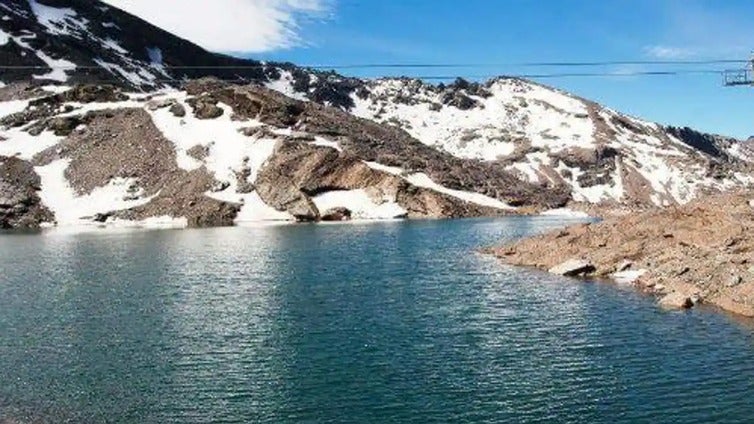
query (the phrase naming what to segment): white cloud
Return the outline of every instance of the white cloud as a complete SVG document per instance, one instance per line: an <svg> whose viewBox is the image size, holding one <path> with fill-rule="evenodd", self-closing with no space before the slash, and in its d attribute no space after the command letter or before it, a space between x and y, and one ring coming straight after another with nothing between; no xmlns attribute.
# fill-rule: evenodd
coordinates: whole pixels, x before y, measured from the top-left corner
<svg viewBox="0 0 754 424"><path fill-rule="evenodd" d="M654 46L649 46L644 49L646 54L651 57L659 59L675 60L682 59L687 59L696 56L699 52L692 48L662 45L656 45Z"/></svg>
<svg viewBox="0 0 754 424"><path fill-rule="evenodd" d="M211 51L232 52L260 52L289 47L302 44L298 31L302 19L325 15L332 0L102 0L105 2L142 18L159 27L198 44Z"/></svg>
<svg viewBox="0 0 754 424"><path fill-rule="evenodd" d="M659 59L675 60L694 58L740 58L745 59L754 43L754 35L751 31L751 25L743 3L718 1L694 0L668 0L660 1L654 0L659 17L660 29L657 33L656 40L643 50L646 55Z"/></svg>

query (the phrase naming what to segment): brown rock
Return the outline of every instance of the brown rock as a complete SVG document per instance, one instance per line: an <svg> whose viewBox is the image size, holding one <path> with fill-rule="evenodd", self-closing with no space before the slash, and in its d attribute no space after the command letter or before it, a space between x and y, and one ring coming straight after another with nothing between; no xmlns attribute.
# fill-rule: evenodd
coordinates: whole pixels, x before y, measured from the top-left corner
<svg viewBox="0 0 754 424"><path fill-rule="evenodd" d="M659 300L659 305L665 308L672 309L688 309L693 307L694 303L691 297L687 296L684 294L677 292L673 292L666 295Z"/></svg>
<svg viewBox="0 0 754 424"><path fill-rule="evenodd" d="M682 206L609 218L602 222L586 226L582 225L570 227L565 231L567 235L561 230L520 241L493 251L503 261L515 265L538 266L547 270L572 258L589 258L596 269L595 275L606 275L625 266L626 261L633 263L632 267L650 270L641 280L640 285L658 293L669 292L665 303L685 304L688 298L694 303L700 299L728 310L743 311L754 308L754 286L741 276L750 275L748 261L754 249L754 211L748 204L753 194L745 192L706 197Z"/></svg>
<svg viewBox="0 0 754 424"><path fill-rule="evenodd" d="M574 276L587 275L592 273L597 270L592 263L586 260L571 259L549 269L549 272L554 274L566 276Z"/></svg>

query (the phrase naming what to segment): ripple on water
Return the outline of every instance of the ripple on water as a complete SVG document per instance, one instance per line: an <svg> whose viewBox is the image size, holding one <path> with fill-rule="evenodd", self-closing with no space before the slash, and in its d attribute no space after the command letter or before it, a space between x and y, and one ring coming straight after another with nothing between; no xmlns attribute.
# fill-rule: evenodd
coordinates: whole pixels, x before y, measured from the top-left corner
<svg viewBox="0 0 754 424"><path fill-rule="evenodd" d="M104 234L0 236L0 254L4 278L0 290L0 421L185 423L198 422L626 422L748 422L754 411L754 351L751 325L708 310L674 313L655 308L653 300L609 284L576 282L538 272L504 266L474 249L563 225L555 219L513 217L493 220L426 221L322 226L314 225Z"/></svg>

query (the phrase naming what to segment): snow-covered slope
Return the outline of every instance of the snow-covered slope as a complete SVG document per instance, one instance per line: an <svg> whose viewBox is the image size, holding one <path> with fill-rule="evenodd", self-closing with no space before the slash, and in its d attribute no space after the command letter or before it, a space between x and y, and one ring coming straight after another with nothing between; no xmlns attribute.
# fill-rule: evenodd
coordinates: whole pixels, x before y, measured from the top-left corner
<svg viewBox="0 0 754 424"><path fill-rule="evenodd" d="M530 182L556 185L565 184L572 190L572 200L591 203L635 203L661 206L687 202L701 193L748 186L752 182L751 149L748 145L729 138L702 134L687 128L671 128L634 118L558 90L525 80L510 78L497 78L481 85L460 80L449 86L438 86L411 79L384 79L369 82L352 96L355 105L351 110L355 115L402 128L424 143L461 158L492 162Z"/></svg>

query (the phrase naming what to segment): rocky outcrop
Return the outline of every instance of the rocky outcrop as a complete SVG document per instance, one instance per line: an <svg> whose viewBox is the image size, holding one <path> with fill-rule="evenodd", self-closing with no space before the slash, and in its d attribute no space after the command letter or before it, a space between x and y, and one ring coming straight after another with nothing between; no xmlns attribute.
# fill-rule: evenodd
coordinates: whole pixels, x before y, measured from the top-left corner
<svg viewBox="0 0 754 424"><path fill-rule="evenodd" d="M301 221L315 221L321 219L323 211L319 211L311 198L325 192L365 189L376 205L389 201L395 202L408 212L408 218L429 217L494 216L505 212L496 209L480 206L454 198L432 190L416 187L398 176L371 168L356 156L328 147L319 146L288 140L283 140L278 143L273 154L259 172L255 185L257 191L264 202L280 211L286 211Z"/></svg>
<svg viewBox="0 0 754 424"><path fill-rule="evenodd" d="M594 224L582 224L489 250L506 263L549 269L572 258L581 258L594 266L594 277L628 277L639 289L661 296L663 305L675 307L686 307L703 302L713 304L730 311L748 316L754 316L754 263L751 256L754 251L754 193L745 192L707 197L683 206L613 218Z"/></svg>
<svg viewBox="0 0 754 424"><path fill-rule="evenodd" d="M40 179L29 162L12 157L0 156L0 229L19 228L38 228L42 222L53 222L53 215L42 203L38 194L40 187Z"/></svg>

